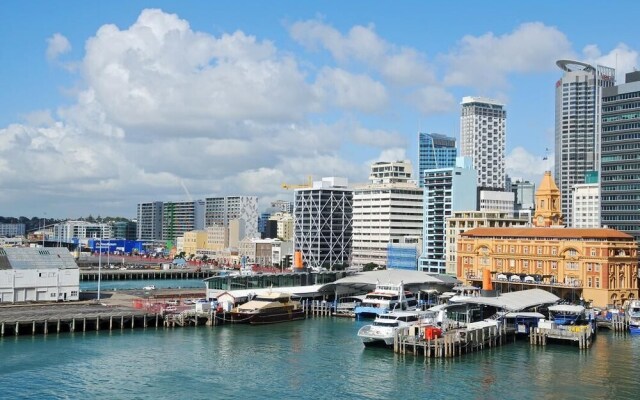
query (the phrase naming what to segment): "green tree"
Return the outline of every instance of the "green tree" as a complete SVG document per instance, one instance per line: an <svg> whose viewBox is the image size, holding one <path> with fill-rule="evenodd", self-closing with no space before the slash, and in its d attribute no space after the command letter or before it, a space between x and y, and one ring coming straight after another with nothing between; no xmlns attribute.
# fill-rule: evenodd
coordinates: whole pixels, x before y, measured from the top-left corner
<svg viewBox="0 0 640 400"><path fill-rule="evenodd" d="M371 271L375 270L379 268L379 266L378 264L373 262L369 262L363 266L363 271Z"/></svg>

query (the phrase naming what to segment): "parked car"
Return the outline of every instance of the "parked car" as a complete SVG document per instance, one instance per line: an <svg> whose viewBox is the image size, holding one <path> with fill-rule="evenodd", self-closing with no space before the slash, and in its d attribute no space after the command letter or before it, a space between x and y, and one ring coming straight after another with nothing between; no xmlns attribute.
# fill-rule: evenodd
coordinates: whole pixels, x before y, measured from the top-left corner
<svg viewBox="0 0 640 400"><path fill-rule="evenodd" d="M167 300L166 303L168 305L178 306L181 303L179 302L181 301L173 299L175 300Z"/></svg>

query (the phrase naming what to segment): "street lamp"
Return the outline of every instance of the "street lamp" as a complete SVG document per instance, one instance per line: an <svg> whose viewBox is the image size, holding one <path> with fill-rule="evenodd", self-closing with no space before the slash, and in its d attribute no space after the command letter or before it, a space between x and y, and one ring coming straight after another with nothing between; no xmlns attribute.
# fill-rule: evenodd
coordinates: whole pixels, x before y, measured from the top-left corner
<svg viewBox="0 0 640 400"><path fill-rule="evenodd" d="M101 264L102 244L102 238L100 238L99 247L99 260L98 279L98 285L97 300L100 301L100 294L101 284Z"/></svg>

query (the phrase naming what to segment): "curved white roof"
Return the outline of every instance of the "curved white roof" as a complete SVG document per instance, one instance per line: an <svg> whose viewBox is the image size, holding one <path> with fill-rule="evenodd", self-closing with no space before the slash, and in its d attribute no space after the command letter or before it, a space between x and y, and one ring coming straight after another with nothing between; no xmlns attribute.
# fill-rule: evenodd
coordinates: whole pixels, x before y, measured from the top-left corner
<svg viewBox="0 0 640 400"><path fill-rule="evenodd" d="M556 303L561 298L549 292L541 289L531 289L506 293L496 297L485 297L479 296L475 297L465 296L455 296L448 301L462 304L466 303L488 305L511 311L517 311L539 305Z"/></svg>
<svg viewBox="0 0 640 400"><path fill-rule="evenodd" d="M456 278L448 275L442 275L428 274L424 272L412 270L404 270L390 269L385 270L362 272L342 278L334 282L323 285L320 289L320 292L335 292L337 287L339 292L344 292L358 290L366 291L373 290L378 283L398 285L401 283L407 288L418 288L430 286L447 286L451 287L456 284L461 283Z"/></svg>

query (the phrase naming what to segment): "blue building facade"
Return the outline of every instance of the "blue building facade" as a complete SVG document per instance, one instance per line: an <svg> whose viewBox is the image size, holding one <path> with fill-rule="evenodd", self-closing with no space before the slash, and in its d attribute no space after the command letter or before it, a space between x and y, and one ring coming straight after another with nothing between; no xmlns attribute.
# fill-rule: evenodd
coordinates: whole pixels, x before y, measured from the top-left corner
<svg viewBox="0 0 640 400"><path fill-rule="evenodd" d="M477 193L477 172L473 167L470 159L465 157L458 157L454 167L424 170L424 200L423 250L418 263L418 270L433 273L446 273L446 218L450 217L453 211L467 211L476 209Z"/></svg>
<svg viewBox="0 0 640 400"><path fill-rule="evenodd" d="M387 269L416 270L418 257L418 250L414 244L395 244L389 243L387 249Z"/></svg>
<svg viewBox="0 0 640 400"><path fill-rule="evenodd" d="M101 248L103 253L123 253L128 254L137 252L139 254L145 254L146 248L144 247L148 247L148 243L144 241L120 239L88 239L88 246L93 253L99 252Z"/></svg>
<svg viewBox="0 0 640 400"><path fill-rule="evenodd" d="M456 145L456 139L444 135L433 133L419 133L419 167L418 174L420 187L424 187L424 171L434 169L455 167L457 152Z"/></svg>

